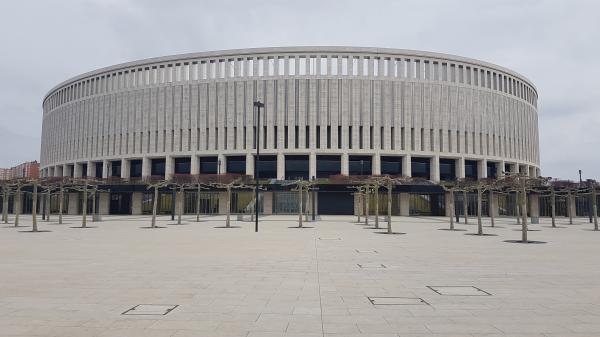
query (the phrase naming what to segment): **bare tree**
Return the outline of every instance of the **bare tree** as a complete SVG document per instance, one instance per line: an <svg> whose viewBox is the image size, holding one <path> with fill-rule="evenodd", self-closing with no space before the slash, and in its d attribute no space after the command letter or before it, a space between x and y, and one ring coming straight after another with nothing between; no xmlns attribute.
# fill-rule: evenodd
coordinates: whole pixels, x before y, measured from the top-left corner
<svg viewBox="0 0 600 337"><path fill-rule="evenodd" d="M165 180L153 177L145 181L148 189L153 189L153 199L151 224L150 228L158 228L156 225L157 207L159 196L159 191L160 189L169 185L169 182Z"/></svg>
<svg viewBox="0 0 600 337"><path fill-rule="evenodd" d="M2 189L2 221L4 224L8 224L8 218L9 218L8 214L9 200L12 190L12 188L9 180L0 180L0 186Z"/></svg>
<svg viewBox="0 0 600 337"><path fill-rule="evenodd" d="M314 186L317 182L314 180L310 180L298 179L285 184L283 185L295 185L295 188L291 189L298 192L298 228L303 228L303 223L304 207L303 196L305 192L308 196L309 192ZM307 205L310 199L309 200L307 196Z"/></svg>
<svg viewBox="0 0 600 337"><path fill-rule="evenodd" d="M510 190L518 192L518 202L521 215L522 237L520 242L525 243L533 242L528 240L527 209L527 198L529 192L539 189L544 180L539 178L530 177L525 173L507 173L502 181L503 186L510 191Z"/></svg>
<svg viewBox="0 0 600 337"><path fill-rule="evenodd" d="M449 226L450 224L449 230L455 230L454 222L455 212L455 193L460 192L464 192L464 187L461 180L454 180L452 181L441 181L440 186L449 194Z"/></svg>
<svg viewBox="0 0 600 337"><path fill-rule="evenodd" d="M74 228L91 228L87 226L88 206L89 197L93 195L94 191L98 188L99 182L94 178L86 177L73 179L70 188L72 190L82 192L82 223L80 227L71 227Z"/></svg>
<svg viewBox="0 0 600 337"><path fill-rule="evenodd" d="M226 223L225 228L232 228L230 223L231 209L232 190L237 189L251 189L255 187L250 185L245 182L246 177L240 176L232 176L225 176L220 178L218 182L214 182L209 185L219 189L224 189L226 192Z"/></svg>
<svg viewBox="0 0 600 337"><path fill-rule="evenodd" d="M19 227L19 223L21 210L22 206L22 191L23 187L28 186L30 183L28 179L21 178L11 180L10 185L14 193L13 209L15 214L14 227Z"/></svg>
<svg viewBox="0 0 600 337"><path fill-rule="evenodd" d="M411 182L412 178L404 176L393 177L385 175L386 176L380 176L372 177L369 179L372 185L375 186L376 214L376 228L379 228L378 217L379 219L379 194L378 192L380 187L386 188L387 193L387 234L393 234L392 225L392 203L393 195L392 197L393 188L398 185L402 185Z"/></svg>

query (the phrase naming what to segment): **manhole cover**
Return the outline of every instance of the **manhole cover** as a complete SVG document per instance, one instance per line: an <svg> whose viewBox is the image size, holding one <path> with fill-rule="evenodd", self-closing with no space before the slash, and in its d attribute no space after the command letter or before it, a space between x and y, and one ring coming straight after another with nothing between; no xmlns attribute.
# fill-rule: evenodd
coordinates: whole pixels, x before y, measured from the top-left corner
<svg viewBox="0 0 600 337"><path fill-rule="evenodd" d="M428 305L428 303L421 298L401 297L368 297L369 301L375 306L380 305Z"/></svg>
<svg viewBox="0 0 600 337"><path fill-rule="evenodd" d="M371 253L375 254L379 253L375 250L362 250L356 249L355 251L358 253L368 253L366 254Z"/></svg>
<svg viewBox="0 0 600 337"><path fill-rule="evenodd" d="M491 296L491 294L483 290L473 286L428 286L428 288L441 295L450 296Z"/></svg>
<svg viewBox="0 0 600 337"><path fill-rule="evenodd" d="M356 264L361 268L365 268L363 269L372 268L387 268L384 264L374 263L365 263L363 264Z"/></svg>
<svg viewBox="0 0 600 337"><path fill-rule="evenodd" d="M337 237L338 238L330 237L319 237L319 240L341 240L341 238Z"/></svg>
<svg viewBox="0 0 600 337"><path fill-rule="evenodd" d="M128 310L122 313L122 315L165 315L169 313L179 305L167 305L145 304L139 304Z"/></svg>

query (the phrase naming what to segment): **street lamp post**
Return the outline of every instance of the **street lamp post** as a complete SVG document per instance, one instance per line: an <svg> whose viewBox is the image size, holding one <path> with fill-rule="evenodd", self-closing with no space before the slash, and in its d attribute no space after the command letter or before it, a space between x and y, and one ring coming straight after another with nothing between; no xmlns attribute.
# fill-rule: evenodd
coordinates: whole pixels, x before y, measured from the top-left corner
<svg viewBox="0 0 600 337"><path fill-rule="evenodd" d="M259 158L260 150L260 109L264 108L264 104L260 101L254 101L253 106L257 108L257 119L255 136L256 140L256 149L255 172L255 228L255 232L258 232L258 227L259 205L259 170L260 156Z"/></svg>
<svg viewBox="0 0 600 337"><path fill-rule="evenodd" d="M315 189L313 186L312 193L312 221L314 222L316 221L316 217L315 213L316 209L315 204L316 199L315 198ZM313 182L315 179L314 175L312 178Z"/></svg>

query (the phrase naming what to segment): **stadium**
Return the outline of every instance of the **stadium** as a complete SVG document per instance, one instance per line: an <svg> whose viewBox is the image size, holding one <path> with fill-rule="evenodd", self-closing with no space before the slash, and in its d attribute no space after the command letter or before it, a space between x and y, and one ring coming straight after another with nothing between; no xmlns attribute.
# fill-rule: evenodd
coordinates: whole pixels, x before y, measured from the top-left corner
<svg viewBox="0 0 600 337"><path fill-rule="evenodd" d="M529 80L514 71L489 63L458 56L410 50L352 47L283 47L232 50L186 54L148 59L111 66L77 76L57 85L44 97L40 171L42 177L87 177L123 179L132 183L104 186L111 191L100 195L99 208L103 214L141 214L149 212L152 196L144 186L135 182L151 177L171 178L178 175L253 175L259 162L259 178L266 183L259 202L263 214L283 214L297 212L297 195L280 182L294 179L317 179L319 183L311 201L317 214L353 214L357 212L357 199L350 189L333 178L373 175L409 176L432 182L398 187L394 192L394 213L400 215L445 215L447 206L444 191L434 183L461 178L494 178L505 172L522 172L534 177L540 175L537 103L537 90ZM224 213L223 191L205 190L201 193L187 192L184 203L186 212L193 213L200 203L204 214ZM252 202L252 191L235 191L231 206L233 213L245 213ZM498 196L493 209L501 215L512 213L511 196ZM81 197L76 193L69 193L68 213L81 212ZM166 213L172 208L170 191L162 191L160 203L161 212ZM256 101L264 103L257 126ZM260 157L256 160L257 143L260 147Z"/></svg>

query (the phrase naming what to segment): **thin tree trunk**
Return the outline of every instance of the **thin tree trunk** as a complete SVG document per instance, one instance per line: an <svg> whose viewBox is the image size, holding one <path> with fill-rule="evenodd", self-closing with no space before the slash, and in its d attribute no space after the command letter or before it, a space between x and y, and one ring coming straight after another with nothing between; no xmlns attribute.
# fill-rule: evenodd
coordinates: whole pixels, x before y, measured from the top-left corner
<svg viewBox="0 0 600 337"><path fill-rule="evenodd" d="M310 193L308 189L308 187L306 187L306 205L304 215L305 213L305 221L308 222L309 220L310 205L311 202Z"/></svg>
<svg viewBox="0 0 600 337"><path fill-rule="evenodd" d="M229 228L230 226L230 215L231 211L230 210L231 194L231 188L229 185L227 188L227 201L226 205L227 209L226 214L226 227Z"/></svg>
<svg viewBox="0 0 600 337"><path fill-rule="evenodd" d="M196 222L199 222L200 220L200 207L201 185L199 184L197 184L197 192L196 209Z"/></svg>
<svg viewBox="0 0 600 337"><path fill-rule="evenodd" d="M365 193L365 225L369 226L368 225L369 223L368 217L369 219L369 214L370 192L368 187Z"/></svg>
<svg viewBox="0 0 600 337"><path fill-rule="evenodd" d="M450 230L454 230L455 229L454 222L454 215L455 209L454 202L455 204L454 197L454 191L450 191L449 196L449 204L450 208L449 212L450 218Z"/></svg>
<svg viewBox="0 0 600 337"><path fill-rule="evenodd" d="M83 201L82 220L82 227L87 227L87 211L88 195L88 191L87 180L84 185L83 194Z"/></svg>
<svg viewBox="0 0 600 337"><path fill-rule="evenodd" d="M553 188L551 188L551 213L552 227L556 227L555 217L556 215L555 209L556 201L555 192Z"/></svg>
<svg viewBox="0 0 600 337"><path fill-rule="evenodd" d="M303 209L302 205L303 199L303 189L301 185L298 185L299 198L298 213L298 225L301 229L303 226Z"/></svg>
<svg viewBox="0 0 600 337"><path fill-rule="evenodd" d="M153 201L152 216L151 227L154 228L156 227L156 223L157 207L158 197L159 195L158 186L154 186L154 196Z"/></svg>
<svg viewBox="0 0 600 337"><path fill-rule="evenodd" d="M45 221L48 222L50 221L50 192L49 190L44 194L41 196L45 199L44 206L44 213Z"/></svg>
<svg viewBox="0 0 600 337"><path fill-rule="evenodd" d="M468 196L467 191L463 191L463 213L465 224L468 224Z"/></svg>
<svg viewBox="0 0 600 337"><path fill-rule="evenodd" d="M488 201L489 205L488 210L491 223L491 227L495 227L495 208L494 195L492 190L490 190L489 193L489 199Z"/></svg>
<svg viewBox="0 0 600 337"><path fill-rule="evenodd" d="M181 185L179 191L179 197L176 203L178 220L177 219L177 224L180 225L181 225L182 214L184 206L183 204L184 200L184 189L183 185Z"/></svg>
<svg viewBox="0 0 600 337"><path fill-rule="evenodd" d="M32 231L34 232L38 232L37 221L37 205L38 187L37 183L34 183L33 186L32 215Z"/></svg>
<svg viewBox="0 0 600 337"><path fill-rule="evenodd" d="M18 187L15 196L15 201L14 199L13 205L15 216L14 228L15 226L16 228L19 224L19 217L21 209L21 203L22 205L21 198L21 194L20 187Z"/></svg>
<svg viewBox="0 0 600 337"><path fill-rule="evenodd" d="M358 198L358 205L357 218L357 222L360 223L361 223L361 216L363 213L364 208L363 197L361 192L357 192Z"/></svg>
<svg viewBox="0 0 600 337"><path fill-rule="evenodd" d="M481 219L482 207L482 189L479 187L477 190L477 211L478 231L478 235L483 235L482 218Z"/></svg>
<svg viewBox="0 0 600 337"><path fill-rule="evenodd" d="M521 204L522 224L522 241L524 242L528 242L527 231L528 231L527 226L527 209L526 200L527 196L526 193L525 188L523 188L520 194L521 194Z"/></svg>
<svg viewBox="0 0 600 337"><path fill-rule="evenodd" d="M61 183L59 194L59 224L62 224L63 222L63 216L64 198L64 188Z"/></svg>
<svg viewBox="0 0 600 337"><path fill-rule="evenodd" d="M567 208L569 219L569 224L572 225L573 223L572 204L573 200L572 195L570 189L567 194Z"/></svg>
<svg viewBox="0 0 600 337"><path fill-rule="evenodd" d="M520 195L518 191L515 192L516 198L515 197L516 203L516 216L517 224L521 224L521 206Z"/></svg>
<svg viewBox="0 0 600 337"><path fill-rule="evenodd" d="M387 233L391 234L392 232L392 192L393 186L390 182L387 187L388 192L387 203L387 210L388 216L387 223L388 221L387 228Z"/></svg>
<svg viewBox="0 0 600 337"><path fill-rule="evenodd" d="M596 191L594 187L592 187L592 193L591 191L592 201L592 212L594 224L594 230L597 231L599 230L598 224L597 211L597 196Z"/></svg>
<svg viewBox="0 0 600 337"><path fill-rule="evenodd" d="M375 202L375 228L378 229L379 229L379 185L376 185L375 188L374 192Z"/></svg>

